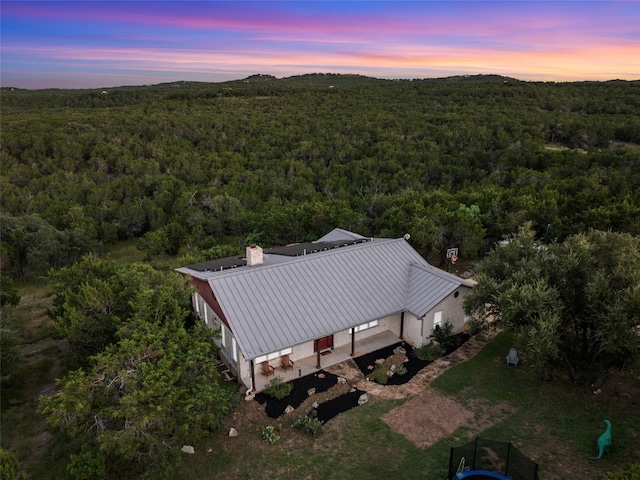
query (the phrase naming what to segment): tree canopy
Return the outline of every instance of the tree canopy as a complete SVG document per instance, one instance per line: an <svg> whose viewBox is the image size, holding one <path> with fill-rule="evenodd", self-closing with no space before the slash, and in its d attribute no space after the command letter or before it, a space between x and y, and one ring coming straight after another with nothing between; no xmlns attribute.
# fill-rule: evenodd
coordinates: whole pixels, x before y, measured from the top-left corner
<svg viewBox="0 0 640 480"><path fill-rule="evenodd" d="M586 378L600 382L607 369L613 367L621 368L634 360L640 353L640 239L630 234L592 230L567 237L563 242L544 244L537 242L529 224L499 246L480 263L476 277L477 285L464 302L465 312L477 318L491 318L519 331L525 359L542 376L546 376L551 366L568 365L574 378Z"/></svg>
<svg viewBox="0 0 640 480"><path fill-rule="evenodd" d="M3 133L0 210L2 215L2 255L4 270L17 277L36 275L73 263L86 253L118 240L139 239L151 258L160 252L176 253L180 246L194 246L207 237L238 244L249 235L275 246L315 238L338 226L369 236L411 234L414 246L424 254L441 254L443 246L458 247L465 259L477 257L479 236L493 241L513 232L527 220L541 233L549 223L558 239L591 228L640 234L640 94L634 82L540 83L490 77L464 78L436 81L393 81L341 75L309 75L284 79L261 76L220 84L192 82L102 90L20 91L3 90L1 116Z"/></svg>
<svg viewBox="0 0 640 480"><path fill-rule="evenodd" d="M59 279L70 279L57 293L56 302L58 310L54 318L77 352L92 353L82 368L72 371L58 382L58 392L42 399L40 412L47 416L48 422L68 437L73 445L70 469L88 475L82 465L96 469L92 474L103 475L125 468L134 474L162 472L180 462L180 446L193 442L216 427L231 407L232 393L221 386L215 364L217 349L213 340L214 332L201 322L189 322L191 289L180 274L157 272L147 265L139 264L119 268L110 261L89 257L55 275Z"/></svg>

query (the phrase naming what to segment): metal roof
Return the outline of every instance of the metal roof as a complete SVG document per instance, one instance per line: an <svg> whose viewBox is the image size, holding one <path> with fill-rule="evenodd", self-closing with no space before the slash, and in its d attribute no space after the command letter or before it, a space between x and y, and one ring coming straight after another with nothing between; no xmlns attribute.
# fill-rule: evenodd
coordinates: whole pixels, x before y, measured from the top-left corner
<svg viewBox="0 0 640 480"><path fill-rule="evenodd" d="M195 272L186 267L177 270L183 273L188 273L207 280L217 299L245 358L250 359L291 346L299 344L406 310L420 317L459 286L470 283L432 267L403 239L372 239L364 242L295 257L287 257L288 262L278 255L265 255L265 263L257 266L246 266L215 272Z"/></svg>

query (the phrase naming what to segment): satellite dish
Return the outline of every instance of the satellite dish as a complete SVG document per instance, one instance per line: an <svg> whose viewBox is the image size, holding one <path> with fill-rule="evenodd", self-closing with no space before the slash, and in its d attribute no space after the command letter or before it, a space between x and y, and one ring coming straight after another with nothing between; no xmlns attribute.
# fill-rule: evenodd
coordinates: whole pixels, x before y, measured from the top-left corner
<svg viewBox="0 0 640 480"><path fill-rule="evenodd" d="M410 238L410 235L411 234L407 233L404 236L404 238L407 242Z"/></svg>

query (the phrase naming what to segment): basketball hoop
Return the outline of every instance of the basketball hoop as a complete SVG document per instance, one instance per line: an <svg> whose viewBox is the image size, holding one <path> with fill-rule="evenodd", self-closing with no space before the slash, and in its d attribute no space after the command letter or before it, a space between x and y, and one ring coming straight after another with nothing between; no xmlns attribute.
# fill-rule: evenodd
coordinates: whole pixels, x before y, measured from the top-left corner
<svg viewBox="0 0 640 480"><path fill-rule="evenodd" d="M457 260L457 256L456 255L452 255L450 258L451 264L455 264Z"/></svg>

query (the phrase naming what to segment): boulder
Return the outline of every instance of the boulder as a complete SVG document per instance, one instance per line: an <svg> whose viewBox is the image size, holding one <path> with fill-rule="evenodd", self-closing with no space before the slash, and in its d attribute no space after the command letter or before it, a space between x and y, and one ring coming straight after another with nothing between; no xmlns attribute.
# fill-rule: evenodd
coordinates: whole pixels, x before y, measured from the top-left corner
<svg viewBox="0 0 640 480"><path fill-rule="evenodd" d="M308 396L311 396L315 394L316 392L316 388L314 387L309 389L308 390L307 392Z"/></svg>
<svg viewBox="0 0 640 480"><path fill-rule="evenodd" d="M189 454L194 454L195 452L194 447L190 445L183 445L181 449L182 452Z"/></svg>
<svg viewBox="0 0 640 480"><path fill-rule="evenodd" d="M237 437L238 435L238 433L236 429L234 428L230 428L228 436L231 437Z"/></svg>
<svg viewBox="0 0 640 480"><path fill-rule="evenodd" d="M367 393L363 393L359 398L358 403L358 405L362 405L368 402L368 395Z"/></svg>
<svg viewBox="0 0 640 480"><path fill-rule="evenodd" d="M401 346L398 346L393 350L393 354L396 355L401 355L399 354L406 355L407 352L406 349Z"/></svg>
<svg viewBox="0 0 640 480"><path fill-rule="evenodd" d="M287 406L284 411L285 414L289 414L293 412L294 410L294 409L291 405L287 405Z"/></svg>

